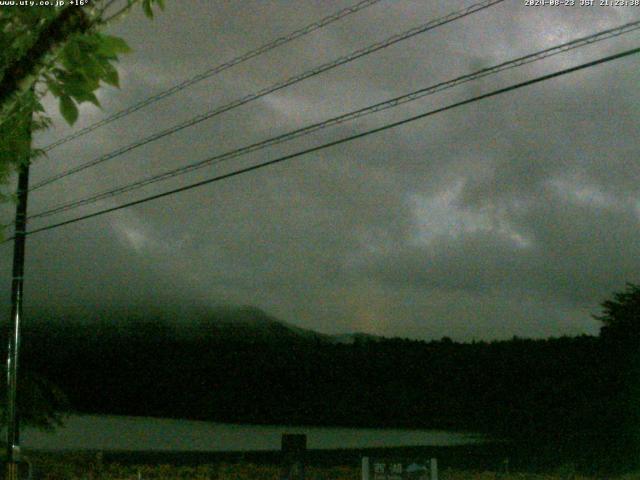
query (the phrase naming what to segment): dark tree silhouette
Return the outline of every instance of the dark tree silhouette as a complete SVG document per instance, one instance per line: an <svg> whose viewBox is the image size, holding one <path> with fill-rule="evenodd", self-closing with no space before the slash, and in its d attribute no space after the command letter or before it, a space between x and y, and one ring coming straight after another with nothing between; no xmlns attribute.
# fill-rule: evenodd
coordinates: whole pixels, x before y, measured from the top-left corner
<svg viewBox="0 0 640 480"><path fill-rule="evenodd" d="M638 408L640 398L640 285L627 282L625 290L613 293L612 298L606 300L601 304L602 314L593 317L603 323L600 333L600 348L599 357L601 382L607 387L608 395L600 395L601 400L606 407L606 417L610 432L616 434L609 437L621 454L628 458L637 458L640 454L640 412Z"/></svg>
<svg viewBox="0 0 640 480"><path fill-rule="evenodd" d="M625 291L613 293L613 299L604 301L601 305L603 309L603 314L599 315L594 315L594 318L602 322L601 335L602 339L612 339L633 345L640 343L640 285L631 283L627 283Z"/></svg>

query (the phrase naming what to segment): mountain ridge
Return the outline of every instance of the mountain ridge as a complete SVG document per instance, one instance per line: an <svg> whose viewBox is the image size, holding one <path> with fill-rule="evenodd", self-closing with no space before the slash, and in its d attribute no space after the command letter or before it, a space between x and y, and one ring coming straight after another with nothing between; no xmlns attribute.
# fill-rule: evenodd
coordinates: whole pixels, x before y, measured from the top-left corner
<svg viewBox="0 0 640 480"><path fill-rule="evenodd" d="M179 306L119 307L94 309L85 306L50 309L33 309L28 314L23 327L27 330L47 330L53 327L66 330L78 327L85 331L90 326L94 326L97 334L107 334L136 335L136 331L141 334L152 334L155 330L173 334L179 337L204 336L213 341L218 336L220 341L229 340L237 341L244 339L248 341L303 342L337 344L353 344L359 341L379 341L382 337L361 332L334 334L321 333L311 329L300 327L280 319L255 306L226 304L211 307L195 306Z"/></svg>

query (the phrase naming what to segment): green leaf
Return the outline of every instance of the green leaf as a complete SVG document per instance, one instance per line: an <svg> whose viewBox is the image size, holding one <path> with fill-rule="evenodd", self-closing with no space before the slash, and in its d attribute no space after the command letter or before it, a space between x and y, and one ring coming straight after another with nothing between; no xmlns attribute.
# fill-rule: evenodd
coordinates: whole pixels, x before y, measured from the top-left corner
<svg viewBox="0 0 640 480"><path fill-rule="evenodd" d="M164 0L155 0L160 9L164 11L165 7L165 4Z"/></svg>
<svg viewBox="0 0 640 480"><path fill-rule="evenodd" d="M87 79L87 84L93 84L95 85L92 89L98 88L99 79L101 76L103 69L103 64L107 62L107 61L101 58L90 55L86 55L85 60L83 65L73 70L77 72L83 76Z"/></svg>
<svg viewBox="0 0 640 480"><path fill-rule="evenodd" d="M60 96L60 111L63 117L67 122L68 124L73 125L78 117L78 110L76 105L72 98L68 95Z"/></svg>
<svg viewBox="0 0 640 480"><path fill-rule="evenodd" d="M118 88L120 87L119 82L119 75L117 70L114 66L109 63L105 63L103 66L103 71L101 75L102 80L106 83L113 86Z"/></svg>
<svg viewBox="0 0 640 480"><path fill-rule="evenodd" d="M100 41L98 45L97 52L98 54L113 58L115 56L120 53L127 53L131 52L131 49L126 42L126 41L121 38L113 36L107 35L100 35Z"/></svg>
<svg viewBox="0 0 640 480"><path fill-rule="evenodd" d="M53 95L59 97L63 95L62 86L53 78L49 76L46 76L46 82L47 86Z"/></svg>
<svg viewBox="0 0 640 480"><path fill-rule="evenodd" d="M88 92L91 92L93 89L85 77L77 74L73 74L75 75L70 75L64 78L62 85L63 91L63 95L72 96L80 96Z"/></svg>
<svg viewBox="0 0 640 480"><path fill-rule="evenodd" d="M151 0L143 0L142 5L143 10L145 15L149 18L153 19L153 12L151 6Z"/></svg>
<svg viewBox="0 0 640 480"><path fill-rule="evenodd" d="M76 41L71 41L66 45L62 51L61 60L64 67L68 70L73 70L78 66L82 66L82 55L79 46Z"/></svg>
<svg viewBox="0 0 640 480"><path fill-rule="evenodd" d="M40 101L38 99L35 103L34 108L34 112L40 112L44 113L45 111L44 107Z"/></svg>
<svg viewBox="0 0 640 480"><path fill-rule="evenodd" d="M81 94L77 95L73 95L73 98L79 103L86 102L84 101L89 102L93 104L98 107L100 107L100 104L97 98L93 92L84 92Z"/></svg>

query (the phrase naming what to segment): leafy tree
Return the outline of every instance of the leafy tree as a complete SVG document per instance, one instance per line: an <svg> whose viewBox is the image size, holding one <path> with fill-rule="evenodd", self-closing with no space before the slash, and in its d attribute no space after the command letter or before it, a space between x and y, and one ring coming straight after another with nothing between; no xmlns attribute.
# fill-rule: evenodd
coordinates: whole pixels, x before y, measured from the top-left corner
<svg viewBox="0 0 640 480"><path fill-rule="evenodd" d="M128 12L136 3L140 3L147 17L153 17L152 5L164 8L164 0L127 0L119 10L112 12L113 0L94 0L83 6L67 5L60 8L16 6L0 8L0 116L0 183L6 183L10 172L24 159L33 158L41 152L29 152L30 132L47 127L50 121L41 103L41 98L49 92L59 99L60 113L69 124L73 124L78 118L78 105L84 101L100 106L95 93L102 83L118 87L119 81L115 65L120 55L129 51L129 47L123 39L101 33L102 29ZM34 113L33 123L30 115Z"/></svg>
<svg viewBox="0 0 640 480"><path fill-rule="evenodd" d="M31 149L31 136L33 131L47 127L50 121L40 100L49 92L59 99L60 113L70 125L78 119L78 105L85 101L100 106L95 93L102 83L119 87L118 71L115 66L120 55L130 50L124 39L102 33L101 29L125 14L137 3L141 4L146 16L153 17L152 5L164 9L164 0L128 0L117 10L113 10L114 0L92 0L81 6L68 4L59 8L19 6L0 7L0 107L0 184L6 184L13 170L23 162L29 162L40 153ZM25 368L19 385L20 413L22 421L42 427L50 427L60 422L58 412L67 408L65 398L61 391L46 379L31 372ZM8 197L0 195L0 202Z"/></svg>
<svg viewBox="0 0 640 480"><path fill-rule="evenodd" d="M628 282L624 290L614 293L612 297L601 304L602 314L593 317L603 323L600 334L600 343L599 362L601 366L600 378L606 379L608 397L604 403L607 407L608 423L615 432L611 437L617 442L617 449L628 458L640 459L640 384L638 380L640 376L640 285Z"/></svg>
<svg viewBox="0 0 640 480"><path fill-rule="evenodd" d="M602 322L601 335L602 339L614 339L618 341L622 341L626 344L637 344L640 340L640 285L631 283L627 283L625 291L613 293L613 298L605 301L601 304L603 311L602 315L595 315L594 318Z"/></svg>

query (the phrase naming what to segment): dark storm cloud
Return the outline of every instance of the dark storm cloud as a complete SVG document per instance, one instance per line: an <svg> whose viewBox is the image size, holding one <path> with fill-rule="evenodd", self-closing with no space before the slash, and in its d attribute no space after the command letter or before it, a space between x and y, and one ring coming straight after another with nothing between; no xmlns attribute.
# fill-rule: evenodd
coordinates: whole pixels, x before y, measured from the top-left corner
<svg viewBox="0 0 640 480"><path fill-rule="evenodd" d="M33 305L68 303L99 306L156 303L236 303L256 305L292 323L326 332L360 331L430 338L446 335L460 339L595 333L598 325L589 317L603 298L638 276L640 254L634 235L640 223L640 204L637 129L638 110L637 59L631 58L498 97L273 167L130 209L33 236L28 243L27 297ZM631 20L635 9L598 8L525 8L522 2L510 1L301 83L139 149L32 195L31 212L219 153L530 52ZM168 10L151 23L136 13L115 28L136 50L122 61L122 90L105 89L99 94L106 112L113 112L203 70L345 6L350 2L225 2L189 1L169 3ZM80 163L397 32L469 4L465 2L387 1L206 81L54 151L33 167L35 180ZM634 34L477 82L302 139L143 189L147 195L299 150L535 76L631 47L639 36ZM48 101L57 125L38 140L42 145L69 132L55 113L55 102ZM102 118L104 114L90 105L81 111L82 126ZM137 193L102 202L102 208L141 196ZM2 267L8 278L10 249L3 248ZM95 209L89 206L57 220Z"/></svg>

